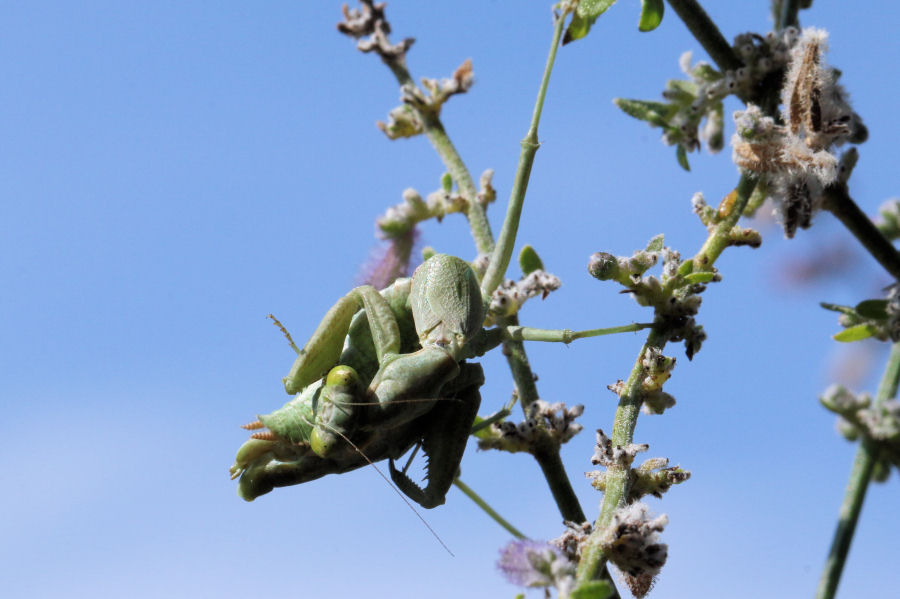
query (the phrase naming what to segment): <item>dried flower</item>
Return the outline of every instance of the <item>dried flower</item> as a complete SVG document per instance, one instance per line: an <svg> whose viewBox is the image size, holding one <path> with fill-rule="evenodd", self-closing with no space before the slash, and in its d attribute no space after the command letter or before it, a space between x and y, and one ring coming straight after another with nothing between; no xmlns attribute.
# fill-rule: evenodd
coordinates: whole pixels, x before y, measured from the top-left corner
<svg viewBox="0 0 900 599"><path fill-rule="evenodd" d="M499 449L512 452L530 451L536 442L549 440L556 444L566 443L582 430L582 425L574 421L583 414L584 406L579 404L567 408L563 402L550 403L537 399L528 406L526 419L518 423L505 420L493 423L491 427L476 434L479 440L479 449Z"/></svg>
<svg viewBox="0 0 900 599"><path fill-rule="evenodd" d="M405 64L405 54L414 42L414 38L407 38L393 46L387 38L392 29L384 14L385 3L376 4L371 0L359 0L363 8L350 10L345 3L342 8L344 21L337 24L338 31L358 40L357 47L361 52L370 52L374 51L379 54L385 63L401 66Z"/></svg>
<svg viewBox="0 0 900 599"><path fill-rule="evenodd" d="M553 291L557 290L562 285L558 277L541 269L532 271L518 282L507 279L493 292L488 310L489 315L494 318L499 317L506 317L516 314L527 300L540 295L543 300Z"/></svg>
<svg viewBox="0 0 900 599"><path fill-rule="evenodd" d="M639 599L648 593L667 558L667 545L659 541L659 534L668 523L668 518L664 514L652 519L648 507L642 503L634 503L618 509L614 515L612 521L603 533L601 544L604 553L622 572L631 592Z"/></svg>
<svg viewBox="0 0 900 599"><path fill-rule="evenodd" d="M811 225L813 216L822 206L824 188L838 180L839 174L844 181L850 172L842 173L833 148L849 141L857 143L867 136L859 116L850 109L845 90L836 82L836 73L824 62L824 54L827 49L827 33L811 27L802 32L790 51L790 60L782 92L784 126L777 125L773 118L764 115L758 106L748 105L747 110L735 112L737 130L732 140L734 161L743 170L765 178L788 238L793 237L798 228L807 228Z"/></svg>

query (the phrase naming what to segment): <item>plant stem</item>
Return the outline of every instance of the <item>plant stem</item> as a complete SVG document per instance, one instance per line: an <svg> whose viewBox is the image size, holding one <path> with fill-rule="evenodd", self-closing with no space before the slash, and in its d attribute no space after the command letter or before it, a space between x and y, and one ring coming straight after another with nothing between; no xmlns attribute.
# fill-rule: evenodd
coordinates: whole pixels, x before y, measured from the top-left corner
<svg viewBox="0 0 900 599"><path fill-rule="evenodd" d="M565 21L565 13L555 17L552 40L528 132L522 142L519 162L503 227L488 268L482 280L482 294L488 297L495 290L504 276L511 257L534 157L539 146L537 132L544 101ZM585 516L567 476L560 457L558 446L548 447L535 448L532 454L541 468L559 510L564 519L579 522L585 521ZM523 410L539 398L533 374L522 341L509 339L503 342L503 350L512 374ZM501 326L518 326L518 320L515 315L502 321Z"/></svg>
<svg viewBox="0 0 900 599"><path fill-rule="evenodd" d="M599 544L617 509L624 505L629 491L630 479L630 467L610 466L607 471L606 488L600 514L594 524L594 528L583 550L576 576L579 585L594 580L605 564L606 559ZM667 331L652 328L636 359L631 372L621 391L612 431L611 440L614 447L625 447L633 442L633 436L642 402L641 383L644 373L642 361L647 351L652 347L662 351L667 341ZM710 234L698 253L693 258L695 268L702 265L702 271L711 269L715 261L729 244L731 230L739 219L755 187L755 180L744 174L735 189L735 196L728 213Z"/></svg>
<svg viewBox="0 0 900 599"><path fill-rule="evenodd" d="M606 487L600 514L594 524L594 530L582 551L582 557L577 570L576 578L579 584L594 580L606 560L599 542L603 531L609 525L616 510L624 503L628 490L629 468L610 467L607 470ZM641 349L621 394L613 425L612 442L614 446L623 447L631 443L642 399L640 392L640 382L644 371L642 359L649 348L654 347L662 351L665 345L665 336L660 330L652 329Z"/></svg>
<svg viewBox="0 0 900 599"><path fill-rule="evenodd" d="M698 42L702 45L708 54L722 71L731 70L736 70L741 67L742 63L715 24L696 0L668 0L669 4L678 15Z"/></svg>
<svg viewBox="0 0 900 599"><path fill-rule="evenodd" d="M824 208L833 214L857 239L894 279L900 280L900 254L887 238L882 234L871 220L863 213L855 202L850 198L846 184L838 183L826 187L824 196L825 200Z"/></svg>
<svg viewBox="0 0 900 599"><path fill-rule="evenodd" d="M816 599L832 599L835 595L852 540L879 449L878 444L865 436L861 442L852 468L844 498L840 510L838 523L816 594ZM896 396L900 377L900 343L895 343L892 347L891 353L875 399L875 406Z"/></svg>
<svg viewBox="0 0 900 599"><path fill-rule="evenodd" d="M438 115L426 111L416 110L412 105L407 105L407 109L416 111L423 125L424 133L434 148L458 187L461 194L467 201L466 214L478 253L489 254L493 251L493 236L483 205L477 201L477 189L469 171L446 132ZM384 61L390 69L401 86L415 84L404 62L394 61Z"/></svg>
<svg viewBox="0 0 900 599"><path fill-rule="evenodd" d="M653 323L636 323L617 327L603 328L579 331L574 331L567 329L543 329L520 326L505 326L505 336L510 339L524 341L555 342L561 342L567 344L577 339L629 332L634 332L652 327Z"/></svg>
<svg viewBox="0 0 900 599"><path fill-rule="evenodd" d="M451 141L437 115L428 115L423 118L425 133L458 187L461 194L467 201L466 214L476 245L477 251L481 254L490 254L494 249L492 232L483 205L477 201L477 189L471 175Z"/></svg>
<svg viewBox="0 0 900 599"><path fill-rule="evenodd" d="M525 539L527 537L506 520L498 513L471 488L458 478L454 478L453 484L459 488L462 492L485 512L485 513L517 539Z"/></svg>
<svg viewBox="0 0 900 599"><path fill-rule="evenodd" d="M800 4L799 0L781 0L781 10L779 15L776 15L776 29L780 30L790 26L799 27L798 13Z"/></svg>
<svg viewBox="0 0 900 599"><path fill-rule="evenodd" d="M586 518L567 476L559 454L559 447L555 445L536 445L531 452L540 466L563 519L578 522L584 522ZM528 406L539 398L532 371L522 341L506 340L503 345L503 352L506 357L515 382L518 397L523 409L527 413ZM505 320L504 325L514 327L519 326L516 315Z"/></svg>
<svg viewBox="0 0 900 599"><path fill-rule="evenodd" d="M745 207L756 185L755 179L745 173L740 179L734 191L736 198L727 215L716 227L693 259L695 271L703 271L711 269L712 265L730 243L730 232L740 218Z"/></svg>
<svg viewBox="0 0 900 599"><path fill-rule="evenodd" d="M538 140L537 131L541 116L543 105L565 22L565 14L556 15L552 40L528 132L522 141L519 161L502 229L481 286L483 295L489 296L502 281L510 260L517 233L519 221L535 155L540 145Z"/></svg>

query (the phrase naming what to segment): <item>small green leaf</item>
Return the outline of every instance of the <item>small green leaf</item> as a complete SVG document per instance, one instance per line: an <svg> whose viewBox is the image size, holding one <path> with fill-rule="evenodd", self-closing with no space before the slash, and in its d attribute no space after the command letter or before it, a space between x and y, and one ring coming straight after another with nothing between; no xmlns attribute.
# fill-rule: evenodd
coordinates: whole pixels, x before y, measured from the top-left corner
<svg viewBox="0 0 900 599"><path fill-rule="evenodd" d="M643 32L648 32L657 28L662 20L664 12L664 4L663 0L642 0L642 5L639 23L639 30Z"/></svg>
<svg viewBox="0 0 900 599"><path fill-rule="evenodd" d="M599 16L614 4L617 0L581 0L578 5L563 38L562 43L564 45L585 37L588 33L596 20Z"/></svg>
<svg viewBox="0 0 900 599"><path fill-rule="evenodd" d="M448 172L445 172L441 178L441 186L444 191L449 194L452 191L453 183L452 175Z"/></svg>
<svg viewBox="0 0 900 599"><path fill-rule="evenodd" d="M667 81L666 94L667 98L676 102L687 105L694 101L697 97L698 90L697 86L694 82L687 80L673 79Z"/></svg>
<svg viewBox="0 0 900 599"><path fill-rule="evenodd" d="M849 315L857 316L856 311L852 307L828 303L824 302L820 302L820 306L824 309Z"/></svg>
<svg viewBox="0 0 900 599"><path fill-rule="evenodd" d="M664 234L659 234L651 239L646 247L646 251L651 252L656 252L662 250L664 246Z"/></svg>
<svg viewBox="0 0 900 599"><path fill-rule="evenodd" d="M690 171L690 167L687 156L687 151L683 145L679 144L676 150L676 157L679 165L686 171Z"/></svg>
<svg viewBox="0 0 900 599"><path fill-rule="evenodd" d="M432 257L437 253L435 249L430 246L426 246L422 251L423 261L426 261Z"/></svg>
<svg viewBox="0 0 900 599"><path fill-rule="evenodd" d="M683 277L686 282L690 284L699 283L706 283L710 281L715 277L715 273L711 272L697 272L688 274Z"/></svg>
<svg viewBox="0 0 900 599"><path fill-rule="evenodd" d="M877 300L865 300L856 305L855 310L860 316L875 320L885 320L889 318L889 315L886 309L889 301L885 299L879 299Z"/></svg>
<svg viewBox="0 0 900 599"><path fill-rule="evenodd" d="M593 580L582 584L568 596L572 599L605 599L612 594L612 590L608 583L604 581Z"/></svg>
<svg viewBox="0 0 900 599"><path fill-rule="evenodd" d="M848 328L834 335L833 339L840 342L852 342L861 340L872 336L878 330L872 324L860 324Z"/></svg>
<svg viewBox="0 0 900 599"><path fill-rule="evenodd" d="M706 82L713 82L723 78L723 75L709 64L704 62L699 62L691 71L691 76Z"/></svg>
<svg viewBox="0 0 900 599"><path fill-rule="evenodd" d="M683 276L687 275L693 272L693 260L689 259L684 261L680 264L677 273Z"/></svg>
<svg viewBox="0 0 900 599"><path fill-rule="evenodd" d="M614 98L614 104L630 116L647 122L652 125L660 127L667 127L671 109L670 105L664 103L620 98Z"/></svg>
<svg viewBox="0 0 900 599"><path fill-rule="evenodd" d="M539 256L532 246L527 245L522 248L519 257L519 265L524 276L526 276L532 272L538 270L544 270L544 266Z"/></svg>

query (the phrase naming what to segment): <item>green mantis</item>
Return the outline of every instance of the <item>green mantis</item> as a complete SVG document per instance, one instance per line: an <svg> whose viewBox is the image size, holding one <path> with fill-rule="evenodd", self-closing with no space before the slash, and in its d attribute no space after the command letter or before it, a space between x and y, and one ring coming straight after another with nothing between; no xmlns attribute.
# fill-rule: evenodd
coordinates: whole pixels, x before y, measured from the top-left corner
<svg viewBox="0 0 900 599"><path fill-rule="evenodd" d="M518 326L483 328L489 300L469 264L458 258L438 253L420 266L410 278L400 279L380 292L369 286L357 287L338 301L327 313L283 380L286 392L296 396L279 409L244 427L255 432L241 447L230 470L233 479L240 477L238 494L249 502L277 487L300 484L334 473L344 473L388 458L391 478L399 490L427 509L441 505L456 475L480 402L479 388L485 380L481 366L466 362L499 345L505 338L568 343L578 338L645 329L650 323L584 331L534 329ZM413 447L422 448L428 461L425 488L420 487L393 463Z"/></svg>
<svg viewBox="0 0 900 599"><path fill-rule="evenodd" d="M479 388L484 379L481 367L464 361L500 344L499 329L483 330L485 305L477 278L466 261L439 253L420 266L411 279L401 279L380 293L369 285L354 289L331 308L297 358L284 382L286 391L297 396L280 409L244 427L255 431L239 450L231 470L233 479L240 476L238 495L249 501L277 487L298 484L332 473L341 473L389 458L391 478L401 491L427 509L441 504L456 475L480 401ZM428 458L427 485L422 489L394 466L394 461L418 444Z"/></svg>

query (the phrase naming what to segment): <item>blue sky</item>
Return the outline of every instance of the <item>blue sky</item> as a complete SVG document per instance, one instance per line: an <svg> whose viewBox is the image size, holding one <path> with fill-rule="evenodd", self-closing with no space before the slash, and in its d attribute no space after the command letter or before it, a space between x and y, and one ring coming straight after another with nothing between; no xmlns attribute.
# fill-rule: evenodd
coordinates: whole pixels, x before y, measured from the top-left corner
<svg viewBox="0 0 900 599"><path fill-rule="evenodd" d="M330 305L348 290L375 243L373 220L409 186L425 194L436 188L443 169L423 138L389 143L373 124L397 104L398 90L386 68L335 32L338 2L54 2L0 3L0 223L0 399L0 451L8 487L0 500L0 578L6 597L140 597L353 596L510 597L516 592L494 569L496 554L509 537L456 491L425 517L457 555L451 559L371 468L277 491L249 505L238 498L226 470L246 433L237 426L284 403L281 381L294 355L265 315L275 313L299 341L307 337ZM876 296L889 280L827 214L790 242L763 219L763 248L728 250L718 264L725 279L706 292L700 318L710 337L692 363L671 346L680 363L667 387L679 404L663 416L640 418L635 439L693 472L693 478L650 506L669 515L670 559L653 594L658 597L793 597L811 595L824 559L855 448L839 437L815 397L853 364L862 366L855 386L873 390L886 353L879 346L837 347L835 317L817 307L820 300L849 303ZM705 236L688 203L697 190L716 203L738 179L728 155L691 154L692 173L682 171L657 133L614 108L613 96L656 99L685 49L704 54L673 13L650 35L637 32L638 2L623 0L601 18L589 38L561 49L549 92L518 242L534 245L564 286L545 301L527 304L521 321L537 327L591 328L644 320L648 316L614 285L592 280L584 268L593 251L629 254L659 232L684 255L695 253ZM387 8L396 36L415 36L408 63L414 76L445 77L465 58L473 58L477 85L444 107L444 123L473 173L494 167L498 202L489 212L497 231L550 39L550 10L544 2L392 2ZM821 0L801 20L831 31L831 55L871 133L851 182L851 192L869 214L899 190L895 179L900 8L889 4L863 11ZM616 402L605 386L627 375L644 337L632 334L528 348L543 399L585 404L584 432L564 448L564 461L589 518L602 498L581 477L590 467L594 428L610 428ZM537 539L560 534L559 517L536 466L528 457L476 452L471 446L462 464L463 478L524 532ZM896 474L870 491L843 582L845 596L883 595L897 586L896 574L872 575L890 563L899 533ZM769 29L768 2L705 3L726 36ZM462 218L425 226L422 242L470 260L475 251ZM493 412L509 398L513 384L500 356L487 356L482 413ZM802 284L794 274L812 257L848 255L829 280Z"/></svg>

